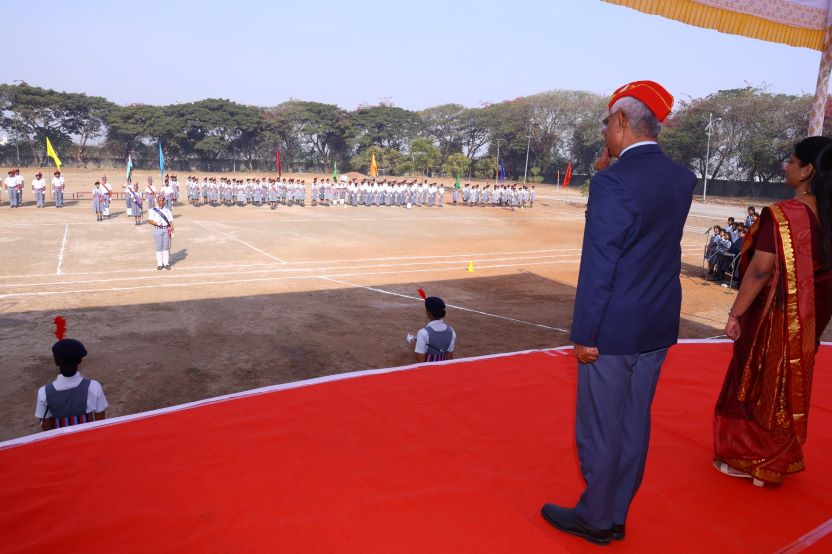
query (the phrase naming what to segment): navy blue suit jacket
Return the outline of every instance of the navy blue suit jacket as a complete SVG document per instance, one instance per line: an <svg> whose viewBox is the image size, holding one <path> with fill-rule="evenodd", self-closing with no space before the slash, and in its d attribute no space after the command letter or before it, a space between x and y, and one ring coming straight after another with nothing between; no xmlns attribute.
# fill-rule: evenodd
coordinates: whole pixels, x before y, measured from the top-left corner
<svg viewBox="0 0 832 554"><path fill-rule="evenodd" d="M577 344L597 347L600 354L636 354L670 346L678 341L681 301L681 238L691 203L696 178L692 172L669 159L656 144L639 145L624 153L618 161L594 176L591 180L579 277L570 339Z"/></svg>

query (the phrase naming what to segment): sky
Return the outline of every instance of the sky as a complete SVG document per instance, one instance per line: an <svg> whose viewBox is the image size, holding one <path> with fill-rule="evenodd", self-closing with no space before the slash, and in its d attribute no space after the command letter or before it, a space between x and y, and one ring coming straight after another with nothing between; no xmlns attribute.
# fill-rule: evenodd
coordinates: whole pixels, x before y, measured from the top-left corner
<svg viewBox="0 0 832 554"><path fill-rule="evenodd" d="M482 1L451 0L407 2L363 0L343 1L302 0L293 2L244 0L230 2L178 0L133 2L26 0L3 0L6 45L0 61L0 82L22 81L35 86L104 97L119 104L168 104L216 97L258 106L274 106L291 98L335 104L347 109L386 101L413 111L451 102L473 107L556 89L578 89L607 94L629 81L645 79L660 82L678 99L698 98L723 89L762 85L774 93L814 94L820 52L705 30L596 0Z"/></svg>

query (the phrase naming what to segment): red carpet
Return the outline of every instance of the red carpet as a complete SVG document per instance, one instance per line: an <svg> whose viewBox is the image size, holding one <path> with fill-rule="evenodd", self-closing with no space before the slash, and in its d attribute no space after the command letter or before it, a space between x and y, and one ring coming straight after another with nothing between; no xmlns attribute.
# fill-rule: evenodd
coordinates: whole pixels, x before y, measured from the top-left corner
<svg viewBox="0 0 832 554"><path fill-rule="evenodd" d="M538 514L545 501L573 504L582 488L573 441L575 362L569 353L549 351L440 364L247 395L153 415L128 418L23 444L0 444L0 548L4 552L499 552L595 552L599 548L551 529ZM782 488L755 489L748 481L724 477L711 467L711 414L730 352L730 344L712 343L674 346L664 368L653 410L654 431L645 482L632 507L626 540L609 548L621 552L776 552L832 519L832 347L824 346L818 361L806 449L807 471L788 479ZM805 551L832 552L832 536L826 536Z"/></svg>

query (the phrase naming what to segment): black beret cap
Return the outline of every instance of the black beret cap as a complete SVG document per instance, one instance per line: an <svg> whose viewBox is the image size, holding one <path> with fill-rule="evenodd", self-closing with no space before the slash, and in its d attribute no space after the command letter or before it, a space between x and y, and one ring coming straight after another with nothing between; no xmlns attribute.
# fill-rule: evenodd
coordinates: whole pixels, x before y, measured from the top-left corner
<svg viewBox="0 0 832 554"><path fill-rule="evenodd" d="M53 356L56 362L66 361L68 362L79 361L87 355L87 351L80 341L73 339L61 339L52 346L52 350Z"/></svg>

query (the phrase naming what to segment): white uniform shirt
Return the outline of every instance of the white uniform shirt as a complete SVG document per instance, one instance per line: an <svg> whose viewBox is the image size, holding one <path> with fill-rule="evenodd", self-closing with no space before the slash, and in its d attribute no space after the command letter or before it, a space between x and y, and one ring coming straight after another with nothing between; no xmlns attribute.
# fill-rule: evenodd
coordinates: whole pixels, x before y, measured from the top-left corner
<svg viewBox="0 0 832 554"><path fill-rule="evenodd" d="M428 332L422 327L417 333L416 340L415 353L421 354L425 354L427 350L427 345L429 337ZM442 319L429 321L428 325L435 331L442 332L449 328ZM455 331L451 330L452 336L447 352L453 352L454 350L456 337Z"/></svg>
<svg viewBox="0 0 832 554"><path fill-rule="evenodd" d="M150 209L148 218L151 223L162 226L167 226L173 223L174 218L170 210L166 208L153 207L155 208ZM167 218L168 222L166 222L159 213L159 210Z"/></svg>
<svg viewBox="0 0 832 554"><path fill-rule="evenodd" d="M41 190L45 188L45 181L42 177L41 179L35 179L32 181L32 185L33 189L37 190Z"/></svg>
<svg viewBox="0 0 832 554"><path fill-rule="evenodd" d="M63 189L64 184L64 180L63 177L53 177L51 183L52 181L52 185L53 189Z"/></svg>
<svg viewBox="0 0 832 554"><path fill-rule="evenodd" d="M103 390L99 382L95 380L91 380L88 391L87 400L86 413L100 413L105 411L108 406ZM61 391L71 389L80 385L83 378L81 374L77 372L71 377L66 377L62 375L58 375L57 379L52 383L56 390ZM51 411L47 414L46 387L42 386L38 391L36 404L35 417L39 419L52 416Z"/></svg>
<svg viewBox="0 0 832 554"><path fill-rule="evenodd" d="M8 176L10 177L6 177L4 182L7 190L11 190L15 188L17 184L17 179L13 176Z"/></svg>

